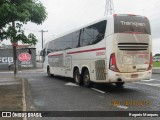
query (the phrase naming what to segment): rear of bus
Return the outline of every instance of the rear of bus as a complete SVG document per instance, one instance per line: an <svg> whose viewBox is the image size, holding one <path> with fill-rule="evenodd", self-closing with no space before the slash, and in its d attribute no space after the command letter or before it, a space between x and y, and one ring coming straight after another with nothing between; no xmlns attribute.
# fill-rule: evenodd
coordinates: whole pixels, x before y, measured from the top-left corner
<svg viewBox="0 0 160 120"><path fill-rule="evenodd" d="M148 19L145 17L133 15L116 15L118 14L114 15L114 24L113 45L113 50L110 56L109 61L109 66L108 77L110 82L122 83L126 82L130 82L142 80L146 80L151 78L152 68L152 43L150 25Z"/></svg>

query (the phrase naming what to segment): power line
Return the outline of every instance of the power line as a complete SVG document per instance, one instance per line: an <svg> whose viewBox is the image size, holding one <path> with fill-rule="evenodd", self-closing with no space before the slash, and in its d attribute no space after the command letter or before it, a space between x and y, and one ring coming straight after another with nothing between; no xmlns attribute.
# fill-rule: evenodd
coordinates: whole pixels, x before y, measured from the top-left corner
<svg viewBox="0 0 160 120"><path fill-rule="evenodd" d="M106 0L105 10L104 15L111 15L115 13L113 2L112 0Z"/></svg>
<svg viewBox="0 0 160 120"><path fill-rule="evenodd" d="M42 40L42 50L43 48L43 36L44 32L48 32L48 29L47 31L42 30L38 32L41 32Z"/></svg>

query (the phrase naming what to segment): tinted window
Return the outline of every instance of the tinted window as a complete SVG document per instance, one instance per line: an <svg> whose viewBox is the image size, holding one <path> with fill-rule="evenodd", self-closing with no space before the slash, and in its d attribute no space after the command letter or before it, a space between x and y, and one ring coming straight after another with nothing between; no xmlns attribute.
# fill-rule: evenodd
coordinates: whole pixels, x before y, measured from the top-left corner
<svg viewBox="0 0 160 120"><path fill-rule="evenodd" d="M58 51L58 39L55 40L51 42L53 42L53 46L52 47L53 51Z"/></svg>
<svg viewBox="0 0 160 120"><path fill-rule="evenodd" d="M114 19L114 32L117 33L132 32L139 32L145 34L151 34L149 22L147 18L132 16L115 16Z"/></svg>
<svg viewBox="0 0 160 120"><path fill-rule="evenodd" d="M102 40L104 38L106 26L106 21L101 21L103 22L100 22L85 28L81 30L81 33L80 30L77 31L64 36L54 40L50 42L48 46L48 50L51 52L64 50L78 47L83 46L85 46L95 44ZM81 39L79 42L80 37Z"/></svg>
<svg viewBox="0 0 160 120"><path fill-rule="evenodd" d="M54 41L50 41L52 42L49 42L47 51L53 52L54 50L53 51Z"/></svg>
<svg viewBox="0 0 160 120"><path fill-rule="evenodd" d="M77 32L73 32L72 36L73 34L72 39L73 37L72 42L72 48L73 48L79 47L79 39L80 35L79 37L80 31L75 31Z"/></svg>
<svg viewBox="0 0 160 120"><path fill-rule="evenodd" d="M65 37L60 37L62 38L57 39L58 46L57 51L63 50L64 49L65 41Z"/></svg>
<svg viewBox="0 0 160 120"><path fill-rule="evenodd" d="M73 33L69 34L63 37L65 38L63 39L64 41L63 40L64 43L62 47L64 47L64 49L71 49L72 47L72 42L73 36L72 38L72 34Z"/></svg>
<svg viewBox="0 0 160 120"><path fill-rule="evenodd" d="M83 29L82 30L80 42L80 46L84 46L91 45L95 44L99 42L104 38L105 34L106 25L106 21L101 21L103 22L100 22L90 26Z"/></svg>

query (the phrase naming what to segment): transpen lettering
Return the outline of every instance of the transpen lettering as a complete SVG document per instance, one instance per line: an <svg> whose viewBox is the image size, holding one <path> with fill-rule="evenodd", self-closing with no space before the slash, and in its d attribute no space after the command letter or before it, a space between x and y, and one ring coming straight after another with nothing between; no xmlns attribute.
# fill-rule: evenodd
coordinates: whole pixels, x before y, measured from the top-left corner
<svg viewBox="0 0 160 120"><path fill-rule="evenodd" d="M130 25L138 27L140 27L138 26L143 27L147 25L144 23L135 22L131 22L119 21L123 24L121 25Z"/></svg>

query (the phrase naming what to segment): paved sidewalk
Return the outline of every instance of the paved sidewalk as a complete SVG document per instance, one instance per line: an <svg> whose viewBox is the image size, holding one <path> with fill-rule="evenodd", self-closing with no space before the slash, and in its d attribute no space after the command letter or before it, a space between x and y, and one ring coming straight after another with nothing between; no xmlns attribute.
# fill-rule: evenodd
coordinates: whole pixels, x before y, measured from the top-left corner
<svg viewBox="0 0 160 120"><path fill-rule="evenodd" d="M28 80L20 77L6 77L0 76L0 111L30 111L34 111L35 109L31 102L31 96L29 87ZM22 118L0 118L0 120L25 120Z"/></svg>
<svg viewBox="0 0 160 120"><path fill-rule="evenodd" d="M23 105L22 100L23 96L22 89L23 89L22 86L22 82L23 82L21 78L7 77L0 77L0 111L22 111L23 109Z"/></svg>

